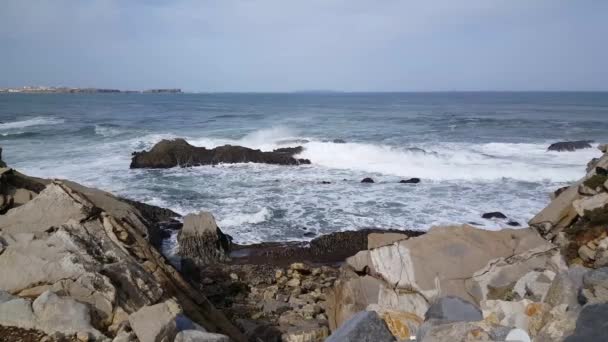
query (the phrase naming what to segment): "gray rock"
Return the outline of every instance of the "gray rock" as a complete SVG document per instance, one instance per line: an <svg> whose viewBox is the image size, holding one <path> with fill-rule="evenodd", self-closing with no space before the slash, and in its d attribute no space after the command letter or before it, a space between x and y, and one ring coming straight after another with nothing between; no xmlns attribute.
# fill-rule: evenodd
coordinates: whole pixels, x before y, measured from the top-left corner
<svg viewBox="0 0 608 342"><path fill-rule="evenodd" d="M186 330L178 333L175 338L173 342L230 342L230 339L226 335L217 334L195 330Z"/></svg>
<svg viewBox="0 0 608 342"><path fill-rule="evenodd" d="M395 341L394 337L389 330L384 321L380 318L376 312L372 311L363 311L354 315L351 319L347 321L326 340L326 342L349 342L353 341L368 342L376 342Z"/></svg>
<svg viewBox="0 0 608 342"><path fill-rule="evenodd" d="M177 318L181 313L181 309L177 303L171 299L162 303L150 306L145 306L136 312L129 315L129 321L133 330L141 342L173 341L178 332L178 325Z"/></svg>
<svg viewBox="0 0 608 342"><path fill-rule="evenodd" d="M600 268L602 269L592 270L586 273L583 277L583 283L582 296L586 303L604 303L608 302L608 268Z"/></svg>
<svg viewBox="0 0 608 342"><path fill-rule="evenodd" d="M605 341L608 333L608 320L605 319L608 317L608 304L595 304L593 305L585 306L576 322L576 327L573 334L568 337L563 341L567 342L590 342Z"/></svg>
<svg viewBox="0 0 608 342"><path fill-rule="evenodd" d="M573 309L579 306L579 290L581 289L583 282L583 276L589 271L587 268L580 266L572 266L568 270L558 273L555 277L545 297L544 302L553 307L564 304L566 304L569 309Z"/></svg>
<svg viewBox="0 0 608 342"><path fill-rule="evenodd" d="M457 342L480 341L504 341L511 328L497 325L493 325L483 321L479 322L458 322L446 323L441 321L433 323L429 321L424 333L417 336L417 341L424 342Z"/></svg>
<svg viewBox="0 0 608 342"><path fill-rule="evenodd" d="M433 319L455 321L479 321L483 319L483 316L481 310L469 302L454 296L448 296L440 298L431 305L425 315L425 320Z"/></svg>
<svg viewBox="0 0 608 342"><path fill-rule="evenodd" d="M87 306L68 297L60 297L49 291L47 291L42 294L33 302L32 307L37 320L37 328L47 332L59 332L66 335L75 334L79 332L90 332L97 337L102 335L92 326L90 312Z"/></svg>

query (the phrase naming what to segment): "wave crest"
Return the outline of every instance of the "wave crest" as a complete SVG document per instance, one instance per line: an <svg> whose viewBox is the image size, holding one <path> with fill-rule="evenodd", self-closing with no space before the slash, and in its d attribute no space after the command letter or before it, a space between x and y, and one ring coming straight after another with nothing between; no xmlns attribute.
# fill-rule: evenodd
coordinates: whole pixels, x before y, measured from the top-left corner
<svg viewBox="0 0 608 342"><path fill-rule="evenodd" d="M66 121L63 119L51 117L35 117L29 119L10 122L0 123L0 130L22 129L23 128L35 126L41 126L61 124Z"/></svg>

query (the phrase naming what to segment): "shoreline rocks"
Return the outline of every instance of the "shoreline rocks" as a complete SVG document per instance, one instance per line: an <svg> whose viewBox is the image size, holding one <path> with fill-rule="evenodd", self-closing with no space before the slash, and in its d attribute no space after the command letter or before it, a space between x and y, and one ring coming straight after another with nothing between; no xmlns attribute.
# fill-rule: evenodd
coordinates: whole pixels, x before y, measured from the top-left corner
<svg viewBox="0 0 608 342"><path fill-rule="evenodd" d="M134 152L131 163L130 168L157 168L188 167L204 165L214 165L222 163L244 163L248 162L284 165L293 165L310 164L310 161L306 159L297 159L292 156L302 151L302 147L288 148L283 148L270 152L264 152L240 146L225 145L211 149L190 145L185 139L176 139L174 140L163 140L156 144L148 151Z"/></svg>

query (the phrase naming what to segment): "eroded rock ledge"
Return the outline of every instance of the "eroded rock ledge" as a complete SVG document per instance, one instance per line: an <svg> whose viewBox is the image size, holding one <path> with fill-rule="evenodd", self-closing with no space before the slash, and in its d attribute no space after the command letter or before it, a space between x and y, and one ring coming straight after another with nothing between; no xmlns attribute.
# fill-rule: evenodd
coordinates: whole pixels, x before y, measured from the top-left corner
<svg viewBox="0 0 608 342"><path fill-rule="evenodd" d="M39 331L44 334L59 338L108 341L115 337L117 341L146 341L138 332L132 333L131 316L142 309L172 300L174 317L166 319L175 321L179 316L192 323L189 329L217 332L230 336L234 341L245 341L244 336L205 298L204 294L191 286L182 277L149 242L150 231L153 227L149 214L144 214L132 205L108 193L67 181L40 180L24 176L10 169L1 169L2 194L6 197L13 193L13 200L5 214L0 217L0 325ZM171 342L179 330L163 330L163 338ZM15 195L26 192L27 196Z"/></svg>
<svg viewBox="0 0 608 342"><path fill-rule="evenodd" d="M206 165L213 165L223 163L248 163L246 162L285 165L291 165L310 164L310 161L306 159L295 159L294 155L303 151L301 147L279 149L271 152L265 152L244 147L227 145L210 149L190 145L185 139L176 139L174 140L163 140L156 144L150 151L134 152L130 168L170 168L178 166L183 167Z"/></svg>

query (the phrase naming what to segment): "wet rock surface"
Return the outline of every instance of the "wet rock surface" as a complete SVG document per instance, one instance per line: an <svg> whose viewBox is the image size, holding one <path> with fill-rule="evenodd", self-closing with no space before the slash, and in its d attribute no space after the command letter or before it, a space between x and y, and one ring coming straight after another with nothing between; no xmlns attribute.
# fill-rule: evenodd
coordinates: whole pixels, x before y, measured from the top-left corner
<svg viewBox="0 0 608 342"><path fill-rule="evenodd" d="M291 165L310 164L310 161L306 159L297 159L292 156L301 152L303 147L283 148L270 152L265 152L244 147L227 145L209 149L202 147L198 147L191 145L183 139L176 139L174 140L163 140L156 144L150 151L134 152L130 167L133 168L158 168L187 167L205 165L213 165L223 163L247 163L245 162L285 165Z"/></svg>
<svg viewBox="0 0 608 342"><path fill-rule="evenodd" d="M594 142L590 140L582 140L580 141L570 141L558 142L551 144L548 148L549 151L573 151L581 149L590 148L592 148L591 144Z"/></svg>

